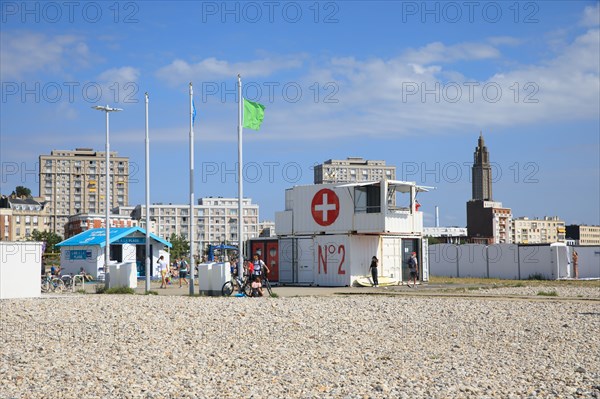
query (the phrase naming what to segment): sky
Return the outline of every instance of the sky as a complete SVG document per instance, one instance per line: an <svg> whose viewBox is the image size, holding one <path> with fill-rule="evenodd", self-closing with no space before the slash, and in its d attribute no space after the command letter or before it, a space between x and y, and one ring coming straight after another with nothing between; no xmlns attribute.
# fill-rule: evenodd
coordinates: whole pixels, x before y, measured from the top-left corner
<svg viewBox="0 0 600 399"><path fill-rule="evenodd" d="M8 194L21 184L38 194L38 156L53 151L86 147L105 150L105 115L90 108L102 104L124 109L110 116L110 148L130 160L130 205L145 204L145 92L149 92L150 202L189 204L189 82L193 84L196 118L194 124L194 198L212 196L237 197L237 74L242 75L244 97L267 106L261 130L243 129L244 195L260 206L260 220L274 220L275 212L284 210L284 189L313 182L313 165L352 156L384 161L397 167L397 178L436 188L419 196L425 226L434 226L435 205L439 207L441 226L466 226L466 203L471 197L470 172L478 136L483 133L493 167L493 199L512 209L513 217L558 216L568 224L600 225L600 10L598 1L479 1L471 2L345 1L235 2L209 1L37 2L5 1L1 3L0 56L0 163L2 167L0 193Z"/></svg>

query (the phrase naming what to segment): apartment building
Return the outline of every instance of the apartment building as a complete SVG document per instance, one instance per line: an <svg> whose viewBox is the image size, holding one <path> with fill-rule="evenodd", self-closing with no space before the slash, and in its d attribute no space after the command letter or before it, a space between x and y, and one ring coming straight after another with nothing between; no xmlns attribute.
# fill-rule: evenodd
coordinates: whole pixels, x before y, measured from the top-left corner
<svg viewBox="0 0 600 399"><path fill-rule="evenodd" d="M328 160L314 167L314 184L341 183L347 182L376 181L383 179L394 180L396 177L396 166L387 166L385 161L381 160L366 160L360 157L347 157L347 160Z"/></svg>
<svg viewBox="0 0 600 399"><path fill-rule="evenodd" d="M39 155L39 196L48 202L48 210L50 218L50 230L58 234L62 235L69 216L81 213L102 213L105 208L106 178L105 169L105 152L98 151L88 148L78 148L72 151L68 150L53 150L50 155ZM110 152L110 180L109 184L110 198L110 208L127 205L129 194L129 159L125 157L119 157L117 152Z"/></svg>
<svg viewBox="0 0 600 399"><path fill-rule="evenodd" d="M20 241L30 239L33 231L37 230L40 232L50 231L50 218L48 212L48 203L38 198L18 198L10 196L0 198L0 241Z"/></svg>
<svg viewBox="0 0 600 399"><path fill-rule="evenodd" d="M543 219L523 217L515 218L512 221L513 243L518 244L537 244L561 242L565 242L566 234L565 222L558 217L555 216L551 217L544 217Z"/></svg>
<svg viewBox="0 0 600 399"><path fill-rule="evenodd" d="M573 240L575 245L600 245L600 226L586 225L567 225L566 228L566 236L568 240Z"/></svg>
<svg viewBox="0 0 600 399"><path fill-rule="evenodd" d="M198 205L194 206L195 229L194 236L194 241L196 248L206 249L208 244L219 244L224 243L238 246L238 198L207 197L198 199ZM150 208L150 218L155 224L155 234L167 240L173 234L189 239L189 225L190 207L186 204L153 204ZM258 237L260 232L259 227L259 206L252 203L251 199L245 198L243 202L243 240ZM142 205L119 207L119 214L129 216L138 221L140 227L145 228L146 214L146 207Z"/></svg>

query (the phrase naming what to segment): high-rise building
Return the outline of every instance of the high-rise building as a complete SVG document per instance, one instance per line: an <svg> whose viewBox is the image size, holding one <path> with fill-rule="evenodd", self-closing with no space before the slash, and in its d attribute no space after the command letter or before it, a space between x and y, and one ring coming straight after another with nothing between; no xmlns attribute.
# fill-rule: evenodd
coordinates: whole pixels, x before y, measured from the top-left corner
<svg viewBox="0 0 600 399"><path fill-rule="evenodd" d="M208 244L218 245L223 243L238 246L238 198L207 197L198 199L198 205L194 205L194 215L196 222L194 226L195 246L198 251L205 250ZM189 204L153 204L150 208L150 219L155 222L155 234L168 240L172 233L189 241ZM243 240L259 237L259 206L252 203L251 199L245 197L243 201L244 229ZM146 208L143 204L135 206L119 207L119 215L129 215L138 221L140 227L145 228L146 216Z"/></svg>
<svg viewBox="0 0 600 399"><path fill-rule="evenodd" d="M467 202L467 228L469 241L476 243L492 244L512 242L512 213L510 208L503 207L501 202L492 201L492 177L489 153L487 148L484 143L483 135L480 133L477 146L474 153L474 163L472 167L472 199Z"/></svg>
<svg viewBox="0 0 600 399"><path fill-rule="evenodd" d="M377 181L383 179L394 180L396 177L396 166L386 166L386 162L382 160L366 160L360 157L347 157L347 160L328 160L314 167L314 184L321 184L368 181Z"/></svg>
<svg viewBox="0 0 600 399"><path fill-rule="evenodd" d="M490 163L488 150L484 143L484 139L482 133L480 133L477 146L474 153L474 163L472 167L472 200L481 200L492 201L492 172Z"/></svg>
<svg viewBox="0 0 600 399"><path fill-rule="evenodd" d="M105 181L105 152L96 151L88 148L78 148L73 151L67 150L53 150L50 155L39 155L39 196L49 203L48 211L50 216L50 230L62 236L69 216L81 213L102 213L105 208ZM125 157L118 157L116 152L110 152L110 208L127 205L129 192L129 159Z"/></svg>

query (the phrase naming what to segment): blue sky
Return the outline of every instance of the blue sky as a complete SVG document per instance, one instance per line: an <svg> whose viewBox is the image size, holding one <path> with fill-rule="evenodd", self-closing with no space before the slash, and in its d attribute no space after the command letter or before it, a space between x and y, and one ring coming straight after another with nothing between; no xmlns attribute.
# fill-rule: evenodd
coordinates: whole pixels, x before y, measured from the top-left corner
<svg viewBox="0 0 600 399"><path fill-rule="evenodd" d="M483 132L495 168L493 198L512 208L514 216L559 216L569 223L600 224L600 14L598 1L481 2L406 2L379 1L315 2L29 2L1 2L0 61L2 92L0 115L1 193L9 193L18 185L26 185L37 195L37 157L54 149L85 147L104 150L104 116L90 107L105 103L125 110L111 116L111 148L131 161L130 205L144 203L144 91L150 93L151 202L186 203L189 197L188 83L193 81L197 113L195 125L195 196L236 196L237 129L236 74L242 74L246 97L268 107L261 131L244 130L245 195L260 205L260 219L273 221L275 212L284 208L284 189L297 184L312 184L314 163L351 156L384 160L398 168L398 178L436 187L433 192L419 195L427 226L434 225L434 207L439 205L441 225L465 226L467 200L471 198L470 169L479 132Z"/></svg>

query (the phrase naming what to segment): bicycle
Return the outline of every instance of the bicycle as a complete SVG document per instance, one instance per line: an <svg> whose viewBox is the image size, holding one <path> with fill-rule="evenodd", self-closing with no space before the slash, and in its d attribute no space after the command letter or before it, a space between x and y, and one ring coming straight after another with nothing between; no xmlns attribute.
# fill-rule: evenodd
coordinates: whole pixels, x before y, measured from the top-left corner
<svg viewBox="0 0 600 399"><path fill-rule="evenodd" d="M269 281L266 273L263 273L262 278L262 286L265 287L266 287L270 297L273 295L272 288L272 287Z"/></svg>
<svg viewBox="0 0 600 399"><path fill-rule="evenodd" d="M246 296L251 296L251 290L252 292L251 284L248 278L248 275L244 275L244 279L241 278L232 274L231 279L224 284L221 290L223 296L231 296L236 289L239 293L243 293Z"/></svg>
<svg viewBox="0 0 600 399"><path fill-rule="evenodd" d="M54 292L62 292L66 289L64 281L59 278L48 275L42 278L41 285L41 291L46 293L51 291Z"/></svg>

